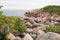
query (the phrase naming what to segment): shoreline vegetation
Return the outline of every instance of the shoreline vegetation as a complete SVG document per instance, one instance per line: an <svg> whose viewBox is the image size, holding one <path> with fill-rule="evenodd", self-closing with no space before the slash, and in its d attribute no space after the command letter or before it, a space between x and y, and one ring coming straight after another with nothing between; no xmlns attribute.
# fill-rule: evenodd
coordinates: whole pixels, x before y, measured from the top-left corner
<svg viewBox="0 0 60 40"><path fill-rule="evenodd" d="M0 40L53 40L51 39L55 40L58 39L59 40L60 40L60 6L54 5L48 5L50 6L46 6L40 9L37 9L29 11L24 14L26 17L25 18L21 17L11 16L7 16L2 14L2 11L0 11ZM0 6L0 10L1 8L3 6ZM45 38L45 36L46 36L46 37ZM55 39L55 38L56 38L56 39Z"/></svg>
<svg viewBox="0 0 60 40"><path fill-rule="evenodd" d="M23 34L23 33L25 30L25 25L23 21L22 22L21 17L11 16L7 16L2 14L2 11L0 11L0 40L8 40L6 36L7 36L10 31L12 33L16 36L17 35ZM15 31L19 33L21 34L14 33L12 32ZM2 7L1 5L0 9ZM5 25L6 25L6 26L5 27ZM9 31L8 32L8 30L9 30ZM16 35L15 35L15 34L16 34Z"/></svg>
<svg viewBox="0 0 60 40"><path fill-rule="evenodd" d="M52 13L54 13L60 15L60 6L54 5L51 5L44 7L40 9L40 11L45 12L47 12L51 14Z"/></svg>

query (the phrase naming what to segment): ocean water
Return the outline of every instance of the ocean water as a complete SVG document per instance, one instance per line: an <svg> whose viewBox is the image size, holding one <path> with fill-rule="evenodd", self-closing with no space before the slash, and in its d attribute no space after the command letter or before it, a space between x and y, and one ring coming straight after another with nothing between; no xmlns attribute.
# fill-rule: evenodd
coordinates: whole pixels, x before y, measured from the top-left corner
<svg viewBox="0 0 60 40"><path fill-rule="evenodd" d="M9 16L16 16L25 17L25 15L24 15L27 10L3 10L3 14Z"/></svg>

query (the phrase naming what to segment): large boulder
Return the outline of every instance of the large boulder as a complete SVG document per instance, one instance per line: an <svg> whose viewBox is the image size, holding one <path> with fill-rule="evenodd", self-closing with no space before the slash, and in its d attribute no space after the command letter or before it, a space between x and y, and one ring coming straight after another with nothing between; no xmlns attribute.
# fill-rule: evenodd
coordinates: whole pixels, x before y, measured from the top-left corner
<svg viewBox="0 0 60 40"><path fill-rule="evenodd" d="M36 40L38 40L46 33L44 31L40 30L37 32L37 36Z"/></svg>
<svg viewBox="0 0 60 40"><path fill-rule="evenodd" d="M60 40L60 34L55 33L51 32L49 32L45 34L40 38L37 40Z"/></svg>
<svg viewBox="0 0 60 40"><path fill-rule="evenodd" d="M28 34L27 33L23 39L24 40L33 40L33 38Z"/></svg>

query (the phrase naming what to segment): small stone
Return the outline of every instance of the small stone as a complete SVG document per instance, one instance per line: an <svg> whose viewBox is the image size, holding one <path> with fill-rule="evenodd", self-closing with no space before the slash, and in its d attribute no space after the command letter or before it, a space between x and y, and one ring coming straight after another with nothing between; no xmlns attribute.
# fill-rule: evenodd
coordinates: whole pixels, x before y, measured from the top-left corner
<svg viewBox="0 0 60 40"><path fill-rule="evenodd" d="M8 38L11 40L15 40L17 38L11 33L9 33Z"/></svg>
<svg viewBox="0 0 60 40"><path fill-rule="evenodd" d="M27 33L31 33L32 29L31 28L27 28L26 31Z"/></svg>
<svg viewBox="0 0 60 40"><path fill-rule="evenodd" d="M16 40L23 40L18 36L17 35Z"/></svg>
<svg viewBox="0 0 60 40"><path fill-rule="evenodd" d="M27 33L23 39L24 40L33 40L33 38L28 34Z"/></svg>

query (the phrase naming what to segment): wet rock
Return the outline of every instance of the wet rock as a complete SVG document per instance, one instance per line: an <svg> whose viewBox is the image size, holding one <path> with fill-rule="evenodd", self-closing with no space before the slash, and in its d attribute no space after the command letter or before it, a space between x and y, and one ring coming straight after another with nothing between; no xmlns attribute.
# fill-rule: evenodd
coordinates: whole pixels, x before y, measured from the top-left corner
<svg viewBox="0 0 60 40"><path fill-rule="evenodd" d="M24 40L33 40L33 38L28 34L27 33L23 39Z"/></svg>

